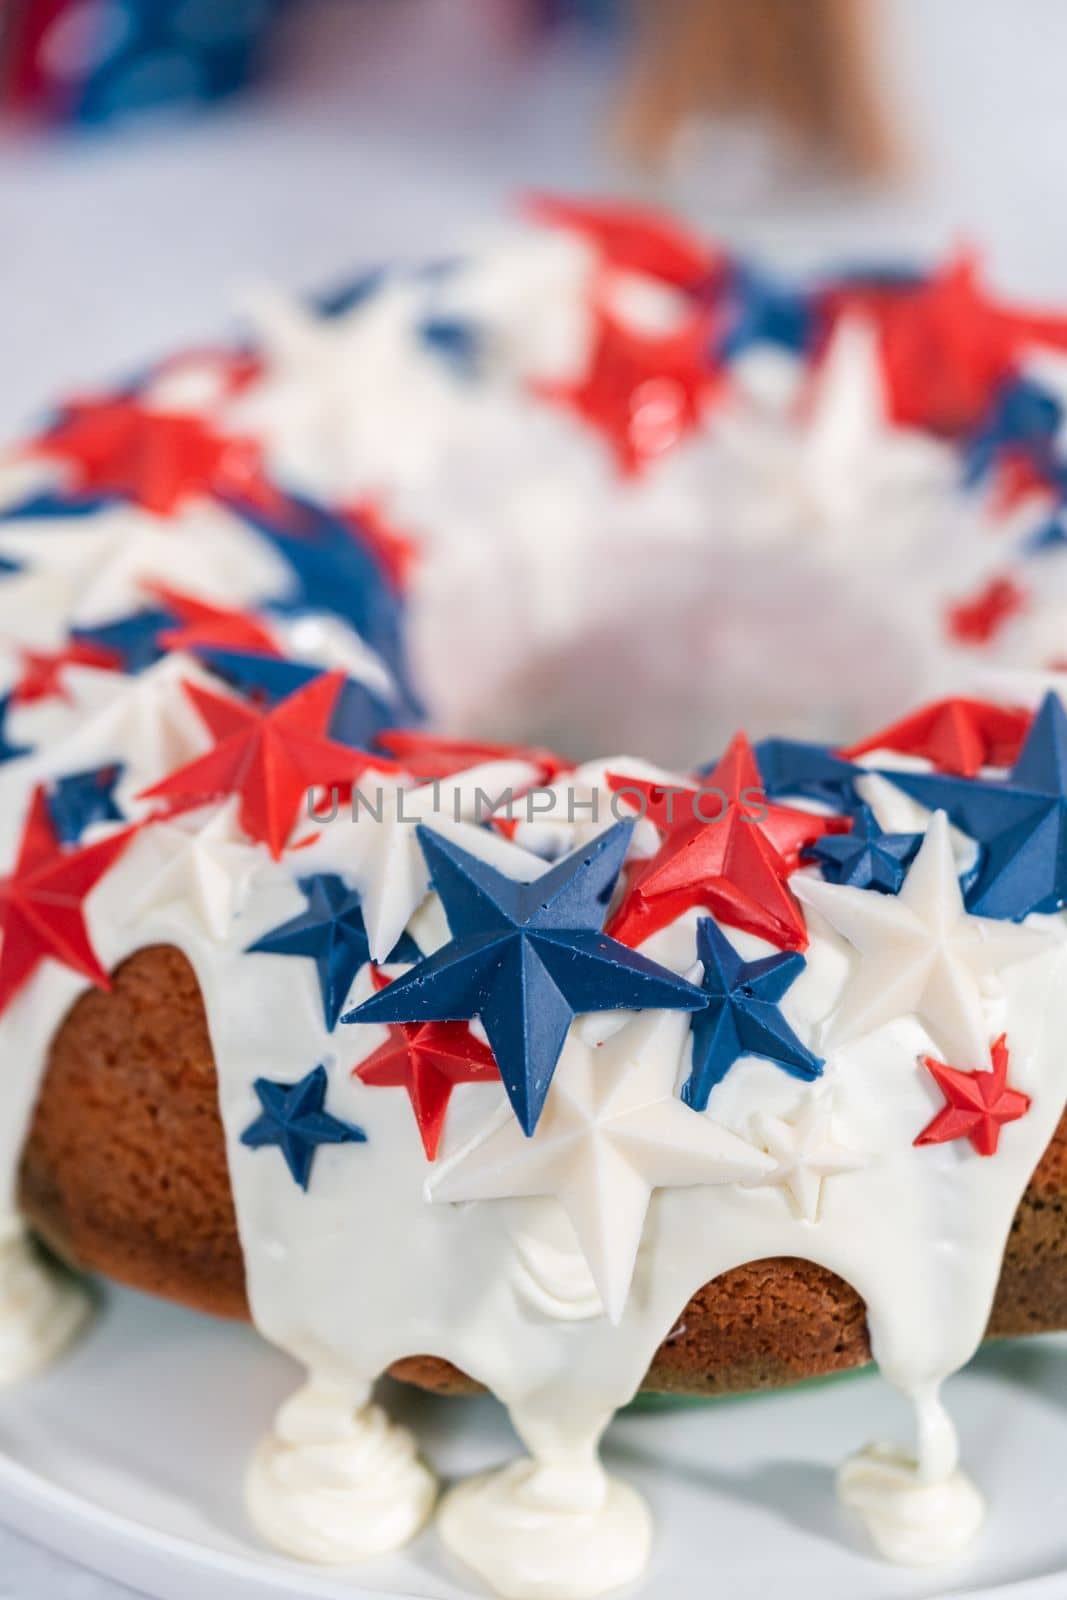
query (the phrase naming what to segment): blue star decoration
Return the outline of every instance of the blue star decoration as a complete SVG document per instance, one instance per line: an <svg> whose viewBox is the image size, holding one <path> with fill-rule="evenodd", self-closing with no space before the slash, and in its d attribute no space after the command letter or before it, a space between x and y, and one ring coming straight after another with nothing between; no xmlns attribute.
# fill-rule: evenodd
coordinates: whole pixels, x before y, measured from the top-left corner
<svg viewBox="0 0 1067 1600"><path fill-rule="evenodd" d="M258 1077L252 1085L262 1108L261 1114L241 1135L241 1143L255 1150L271 1146L279 1148L295 1182L306 1192L317 1148L324 1144L365 1143L367 1136L363 1129L340 1119L325 1110L328 1079L325 1065L319 1064L294 1085Z"/></svg>
<svg viewBox="0 0 1067 1600"><path fill-rule="evenodd" d="M851 809L858 801L854 785L864 770L834 753L830 746L782 738L766 738L753 747L766 794L771 798L788 795L816 800L837 809Z"/></svg>
<svg viewBox="0 0 1067 1600"><path fill-rule="evenodd" d="M259 938L248 951L311 958L317 970L327 1029L334 1030L356 975L370 959L369 942L363 915L361 895L336 874L318 874L299 880L299 887L307 902L306 910ZM388 960L411 962L420 960L421 950L410 936L404 933Z"/></svg>
<svg viewBox="0 0 1067 1600"><path fill-rule="evenodd" d="M46 804L58 838L65 845L77 843L90 825L105 821L123 821L124 817L114 798L114 792L123 772L122 764L114 763L99 768L82 771L61 777L50 784L46 792Z"/></svg>
<svg viewBox="0 0 1067 1600"><path fill-rule="evenodd" d="M701 918L697 930L697 955L704 968L703 986L708 1006L693 1018L692 1068L680 1097L697 1112L705 1110L711 1092L740 1057L750 1054L765 1059L808 1082L822 1075L823 1061L804 1046L782 1015L778 1003L805 967L805 958L797 952L786 952L747 962L743 960L712 918Z"/></svg>
<svg viewBox="0 0 1067 1600"><path fill-rule="evenodd" d="M406 668L401 635L401 609L399 599L374 555L341 520L309 501L291 495L280 512L267 514L259 508L236 499L225 500L232 511L254 528L290 568L290 593L273 607L280 612L322 611L341 618L382 657L398 680L406 685Z"/></svg>
<svg viewBox="0 0 1067 1600"><path fill-rule="evenodd" d="M6 723L11 701L11 693L0 697L0 765L12 760L31 753L30 747L21 747L14 744L8 739L6 732Z"/></svg>
<svg viewBox="0 0 1067 1600"><path fill-rule="evenodd" d="M417 832L434 888L440 896L452 936L451 941L344 1017L342 1021L397 1023L481 1019L518 1121L529 1136L537 1125L571 1022L578 1013L647 1008L698 1010L708 1003L701 990L606 935L601 930L634 826L621 821L529 883L518 883L423 825Z"/></svg>
<svg viewBox="0 0 1067 1600"><path fill-rule="evenodd" d="M717 345L716 354L720 359L733 360L753 345L768 344L801 356L811 348L818 331L815 297L808 291L795 289L747 266L737 266L727 300L726 328Z"/></svg>
<svg viewBox="0 0 1067 1600"><path fill-rule="evenodd" d="M820 865L823 877L832 883L890 894L898 894L908 867L921 845L924 835L920 833L887 833L881 828L868 805L860 805L855 815L852 831L847 834L827 835L815 841L805 852L805 859L815 861Z"/></svg>
<svg viewBox="0 0 1067 1600"><path fill-rule="evenodd" d="M68 518L89 518L117 502L117 497L106 495L81 495L51 489L38 492L17 503L5 507L0 513L0 521L9 521Z"/></svg>
<svg viewBox="0 0 1067 1600"><path fill-rule="evenodd" d="M471 323L462 319L437 315L427 317L417 325L417 333L424 346L435 355L459 378L469 380L478 376L483 356L482 340L476 327Z"/></svg>
<svg viewBox="0 0 1067 1600"><path fill-rule="evenodd" d="M980 916L1019 921L1032 912L1054 913L1067 903L1067 712L1057 694L1048 694L1037 714L1013 770L1004 779L968 779L933 773L884 772L884 776L929 809L945 809L950 821L982 847L976 864L964 883L967 909Z"/></svg>
<svg viewBox="0 0 1067 1600"><path fill-rule="evenodd" d="M113 652L119 657L123 672L136 676L149 668L167 652L160 642L160 635L177 625L178 620L172 613L160 608L146 608L97 626L72 627L71 637L79 643L94 645Z"/></svg>
<svg viewBox="0 0 1067 1600"><path fill-rule="evenodd" d="M979 483L995 466L1002 453L1009 451L1025 455L1038 470L1054 475L1054 449L1062 418L1062 409L1055 396L1033 379L1017 376L1000 389L993 402L989 416L968 445L965 464L965 482L972 485Z"/></svg>

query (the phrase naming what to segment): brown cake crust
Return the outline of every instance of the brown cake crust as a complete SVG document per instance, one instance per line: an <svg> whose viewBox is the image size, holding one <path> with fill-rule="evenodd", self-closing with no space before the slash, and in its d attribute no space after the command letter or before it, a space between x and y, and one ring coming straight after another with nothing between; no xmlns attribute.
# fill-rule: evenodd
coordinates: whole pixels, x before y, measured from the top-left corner
<svg viewBox="0 0 1067 1600"><path fill-rule="evenodd" d="M91 989L75 1003L56 1035L22 1161L20 1187L22 1210L47 1243L72 1264L206 1312L237 1318L248 1317L243 1265L217 1102L216 1072L199 986L188 960L172 946L153 946L138 952L117 968L110 993ZM857 1366L870 1358L864 1304L854 1289L826 1269L800 1259L778 1258L744 1265L707 1284L694 1296L655 1357L644 1387L665 1392L715 1393L772 1387ZM1067 1327L1067 1113L1027 1188L1014 1221L988 1332L995 1337ZM395 1376L441 1392L463 1392L475 1386L447 1362L415 1354L393 1366Z"/></svg>

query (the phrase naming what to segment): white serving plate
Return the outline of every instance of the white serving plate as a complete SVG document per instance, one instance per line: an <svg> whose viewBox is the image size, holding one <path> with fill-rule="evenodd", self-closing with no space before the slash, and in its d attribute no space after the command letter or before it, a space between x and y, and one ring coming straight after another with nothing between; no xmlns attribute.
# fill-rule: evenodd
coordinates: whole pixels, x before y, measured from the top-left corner
<svg viewBox="0 0 1067 1600"><path fill-rule="evenodd" d="M1061 1600L1067 1589L1067 1344L1066 1335L991 1347L949 1387L948 1401L961 1429L965 1461L992 1503L988 1526L974 1554L948 1566L918 1572L884 1566L869 1553L860 1528L834 1503L833 1472L840 1458L873 1436L905 1436L907 1409L872 1373L759 1397L626 1413L613 1425L607 1444L608 1465L637 1484L653 1504L659 1533L648 1578L634 1593L653 1600L760 1600L777 1591L798 1600ZM277 1405L298 1381L298 1371L250 1332L124 1292L111 1292L91 1333L64 1363L43 1378L0 1395L0 1520L99 1571L163 1600L240 1600L292 1594L304 1600L380 1600L380 1596L461 1600L482 1592L443 1552L431 1529L401 1555L346 1571L305 1568L262 1549L244 1517L240 1490L245 1458ZM389 1405L418 1432L426 1453L446 1479L503 1459L516 1450L505 1415L490 1399L444 1400L391 1387Z"/></svg>

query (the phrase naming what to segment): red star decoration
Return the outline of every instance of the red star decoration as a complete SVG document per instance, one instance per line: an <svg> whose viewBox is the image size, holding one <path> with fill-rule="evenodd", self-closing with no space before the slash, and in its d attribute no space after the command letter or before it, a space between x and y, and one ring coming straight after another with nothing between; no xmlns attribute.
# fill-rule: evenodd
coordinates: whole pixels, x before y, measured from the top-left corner
<svg viewBox="0 0 1067 1600"><path fill-rule="evenodd" d="M0 928L4 932L0 953L0 1013L48 956L106 990L110 982L90 943L84 918L83 901L125 848L136 829L128 828L96 843L73 851L63 851L53 828L41 785L34 791L13 871L0 881Z"/></svg>
<svg viewBox="0 0 1067 1600"><path fill-rule="evenodd" d="M179 626L160 633L160 643L169 649L191 650L199 647L256 652L276 657L281 654L274 639L254 614L216 606L163 584L146 584L145 588L179 619Z"/></svg>
<svg viewBox="0 0 1067 1600"><path fill-rule="evenodd" d="M568 406L589 426L602 434L614 453L621 472L634 476L699 426L705 405L721 381L709 362L710 320L706 313L697 312L677 331L662 336L631 331L601 305L594 309L595 327L586 375L576 383L536 382L532 388L541 398Z"/></svg>
<svg viewBox="0 0 1067 1600"><path fill-rule="evenodd" d="M612 937L634 947L692 907L703 907L723 923L753 933L784 949L805 950L808 938L804 917L785 880L800 864L803 849L825 834L847 832L852 824L848 818L820 816L767 801L754 754L746 737L740 733L700 789L670 790L651 782L607 775L614 793L640 795L643 811L665 835L655 855L630 867L624 900L604 931Z"/></svg>
<svg viewBox="0 0 1067 1600"><path fill-rule="evenodd" d="M914 1140L915 1146L939 1144L967 1137L980 1156L993 1156L997 1151L1001 1127L1023 1117L1031 1106L1031 1097L1007 1085L1009 1054L1006 1037L1003 1033L993 1044L991 1052L992 1070L964 1071L930 1057L922 1057L922 1062L932 1075L945 1097L946 1104Z"/></svg>
<svg viewBox="0 0 1067 1600"><path fill-rule="evenodd" d="M401 1087L407 1090L428 1161L435 1161L453 1086L461 1083L499 1081L499 1070L491 1050L472 1033L466 1021L390 1024L388 1039L367 1059L354 1069L353 1075L370 1086ZM376 971L371 978L377 991L387 986L389 980Z"/></svg>
<svg viewBox="0 0 1067 1600"><path fill-rule="evenodd" d="M838 753L849 760L873 750L887 749L928 759L940 771L971 778L986 766L1013 766L1033 718L1026 710L996 706L976 699L954 697L937 701L897 721L868 738Z"/></svg>
<svg viewBox="0 0 1067 1600"><path fill-rule="evenodd" d="M70 700L70 694L63 680L63 670L70 666L84 666L106 671L122 672L122 661L118 654L101 646L74 641L57 651L38 651L24 648L20 652L20 675L11 692L12 703L25 705L51 698Z"/></svg>
<svg viewBox="0 0 1067 1600"><path fill-rule="evenodd" d="M505 744L486 741L449 739L415 730L397 729L384 731L376 736L376 741L407 772L421 781L443 780L475 766L494 761L521 761L537 768L536 784L551 783L560 773L571 769L571 764L547 748Z"/></svg>
<svg viewBox="0 0 1067 1600"><path fill-rule="evenodd" d="M368 549L395 589L402 590L406 585L418 555L416 541L391 525L381 510L370 501L364 500L340 511L340 519L356 540Z"/></svg>
<svg viewBox="0 0 1067 1600"><path fill-rule="evenodd" d="M85 494L112 494L131 499L160 516L172 515L190 498L200 495L228 496L272 510L279 499L263 478L260 446L253 439L221 435L203 417L190 413L148 409L133 398L72 401L52 428L30 446L31 453L63 462L73 470L73 490Z"/></svg>
<svg viewBox="0 0 1067 1600"><path fill-rule="evenodd" d="M144 791L141 797L170 801L170 809L184 809L235 794L240 796L239 821L250 839L266 843L276 860L285 848L307 790L353 783L371 766L384 771L391 763L328 739L324 736L345 679L342 671L323 674L267 710L185 683L184 689L216 741L212 749Z"/></svg>
<svg viewBox="0 0 1067 1600"><path fill-rule="evenodd" d="M533 220L570 229L583 235L597 247L603 265L621 271L645 275L689 294L706 297L723 281L727 268L725 257L670 219L650 210L575 201L551 195L535 194L527 198L524 209Z"/></svg>
<svg viewBox="0 0 1067 1600"><path fill-rule="evenodd" d="M979 280L977 258L964 251L925 283L904 289L848 289L828 298L835 313L859 310L874 319L878 330L891 414L901 424L919 426L953 438L970 432L982 421L998 388L1015 374L1025 349L1037 343L1067 349L1067 318L1019 312L992 299Z"/></svg>
<svg viewBox="0 0 1067 1600"><path fill-rule="evenodd" d="M979 646L991 643L1010 620L1027 609L1028 599L1026 593L1011 577L993 577L973 598L953 604L947 612L946 624L950 635L961 643Z"/></svg>

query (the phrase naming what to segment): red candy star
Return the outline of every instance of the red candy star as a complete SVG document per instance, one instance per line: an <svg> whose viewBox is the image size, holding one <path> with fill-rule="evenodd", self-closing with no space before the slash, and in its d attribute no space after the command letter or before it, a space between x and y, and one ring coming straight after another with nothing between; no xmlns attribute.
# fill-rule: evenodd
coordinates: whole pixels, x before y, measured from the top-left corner
<svg viewBox="0 0 1067 1600"><path fill-rule="evenodd" d="M122 660L116 653L101 646L74 641L58 651L38 651L24 648L20 652L20 675L10 692L14 704L31 704L50 698L58 698L69 701L70 695L63 678L64 669L70 666L85 666L105 671L122 671Z"/></svg>
<svg viewBox="0 0 1067 1600"><path fill-rule="evenodd" d="M390 1024L388 1039L369 1057L354 1069L353 1075L372 1086L405 1088L416 1118L427 1159L435 1160L453 1087L460 1083L499 1081L499 1071L491 1049L474 1035L466 1021ZM389 980L376 971L371 976L377 991L385 987Z"/></svg>
<svg viewBox="0 0 1067 1600"><path fill-rule="evenodd" d="M0 953L0 1013L47 956L68 967L101 988L108 989L109 980L90 943L84 918L83 901L125 848L136 829L126 829L87 847L66 852L61 848L49 815L42 786L34 791L13 871L0 881L0 928L4 932Z"/></svg>
<svg viewBox="0 0 1067 1600"><path fill-rule="evenodd" d="M873 750L887 749L928 759L940 771L973 778L984 766L1011 766L1015 762L1033 717L1028 711L998 706L970 698L954 697L935 702L890 725L870 737L840 752L848 760Z"/></svg>
<svg viewBox="0 0 1067 1600"><path fill-rule="evenodd" d="M400 729L384 731L376 736L376 742L393 757L404 770L421 781L442 780L480 764L496 761L521 761L537 768L537 784L551 783L562 771L570 770L570 763L546 748L503 744L487 741L448 739L414 730Z"/></svg>
<svg viewBox="0 0 1067 1600"><path fill-rule="evenodd" d="M1010 577L994 577L971 599L957 603L949 608L946 621L949 634L961 643L980 646L992 642L1009 621L1026 610L1028 603L1026 592Z"/></svg>
<svg viewBox="0 0 1067 1600"><path fill-rule="evenodd" d="M1067 319L1020 313L993 300L979 281L976 258L964 252L926 282L903 289L847 289L828 298L828 308L839 314L857 310L873 319L877 327L891 414L901 424L923 427L952 438L967 434L982 421L998 388L1016 372L1026 348L1039 343L1067 349Z"/></svg>
<svg viewBox="0 0 1067 1600"><path fill-rule="evenodd" d="M690 294L706 294L722 279L726 264L723 256L668 218L648 210L580 202L549 195L534 194L527 199L524 209L533 220L570 229L583 235L597 247L604 265L622 271L645 275Z"/></svg>
<svg viewBox="0 0 1067 1600"><path fill-rule="evenodd" d="M639 796L643 811L665 834L656 855L633 865L629 873L624 900L605 931L619 941L635 947L693 906L705 908L721 921L766 939L781 948L804 950L809 940L803 915L785 880L800 865L801 851L824 834L847 832L851 822L845 818L821 816L768 802L748 739L740 733L699 790L672 791L653 783L608 774L608 782L614 793Z"/></svg>
<svg viewBox="0 0 1067 1600"><path fill-rule="evenodd" d="M946 1099L946 1105L914 1140L916 1146L939 1144L967 1137L979 1155L992 1157L997 1151L1001 1127L1023 1117L1031 1106L1031 1097L1006 1085L1009 1057L1006 1036L1002 1034L993 1044L991 1052L992 1070L963 1071L930 1057L922 1057L922 1063L929 1070Z"/></svg>
<svg viewBox="0 0 1067 1600"><path fill-rule="evenodd" d="M72 469L74 491L85 494L113 494L128 498L161 516L173 515L191 496L228 494L239 499L274 505L274 497L263 483L259 445L251 439L224 436L197 414L148 409L132 398L73 401L52 428L31 446L32 453L63 462Z"/></svg>
<svg viewBox="0 0 1067 1600"><path fill-rule="evenodd" d="M186 682L185 690L215 739L214 748L143 792L141 798L161 798L180 810L235 794L240 795L239 822L250 838L267 844L276 860L281 854L292 832L304 795L313 787L352 784L370 767L386 770L390 762L327 739L325 734L344 681L343 672L324 673L270 709L258 708Z"/></svg>
<svg viewBox="0 0 1067 1600"><path fill-rule="evenodd" d="M179 626L160 633L160 643L170 649L192 650L198 647L257 652L277 657L280 653L273 638L254 614L216 606L163 584L148 584L145 588L179 619Z"/></svg>
<svg viewBox="0 0 1067 1600"><path fill-rule="evenodd" d="M543 398L571 408L587 425L601 433L615 454L621 472L634 476L699 426L706 403L719 382L708 355L710 321L705 313L694 314L680 330L666 335L653 335L630 330L602 306L594 311L595 327L586 375L575 383L536 382L533 391Z"/></svg>

